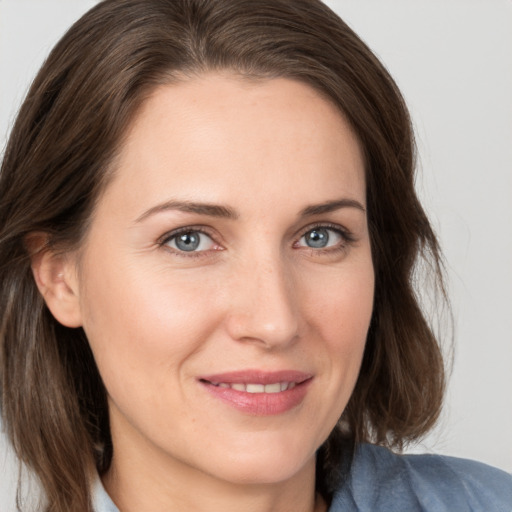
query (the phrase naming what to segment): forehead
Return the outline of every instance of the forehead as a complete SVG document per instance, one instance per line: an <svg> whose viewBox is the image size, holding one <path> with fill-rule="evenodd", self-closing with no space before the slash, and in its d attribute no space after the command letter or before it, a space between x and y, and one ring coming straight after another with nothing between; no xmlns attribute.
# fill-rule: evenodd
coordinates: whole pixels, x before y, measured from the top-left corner
<svg viewBox="0 0 512 512"><path fill-rule="evenodd" d="M170 193L211 201L222 200L222 196L236 188L238 199L249 198L262 189L268 194L302 188L308 190L310 201L324 200L332 188L340 188L337 196L347 191L364 197L364 164L359 142L338 109L308 85L290 79L248 80L234 76L213 74L158 87L144 103L129 129L117 162L114 184L125 196L146 193L156 202Z"/></svg>

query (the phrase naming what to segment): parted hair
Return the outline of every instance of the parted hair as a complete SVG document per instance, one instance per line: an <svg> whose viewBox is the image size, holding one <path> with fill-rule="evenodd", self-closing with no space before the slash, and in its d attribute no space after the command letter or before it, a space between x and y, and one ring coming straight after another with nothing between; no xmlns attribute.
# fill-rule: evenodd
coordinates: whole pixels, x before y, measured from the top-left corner
<svg viewBox="0 0 512 512"><path fill-rule="evenodd" d="M284 77L308 84L335 105L351 126L363 149L366 175L368 220L376 280L374 306L361 370L354 391L337 427L317 453L317 490L328 499L343 472L349 469L351 451L360 442L372 442L398 449L428 432L438 418L444 390L444 366L439 344L414 287L419 266L429 269L442 288L442 266L437 240L415 192L415 147L409 114L399 90L387 71L360 38L320 0L106 0L96 5L70 28L46 59L20 109L5 150L0 172L0 337L1 411L4 427L20 460L35 472L45 492L47 512L82 512L91 510L90 486L94 474L108 471L112 455L106 392L83 330L64 327L53 318L37 288L31 270L31 256L26 242L31 233L46 233L48 250L67 251L78 247L85 238L95 203L108 181L128 127L143 102L157 86L216 71L229 71L247 79L261 80Z"/></svg>

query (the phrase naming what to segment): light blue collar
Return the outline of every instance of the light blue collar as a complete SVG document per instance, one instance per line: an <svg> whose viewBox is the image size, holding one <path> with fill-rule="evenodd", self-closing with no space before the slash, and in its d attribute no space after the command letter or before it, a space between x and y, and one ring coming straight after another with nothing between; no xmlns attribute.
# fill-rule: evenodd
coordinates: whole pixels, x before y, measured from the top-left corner
<svg viewBox="0 0 512 512"><path fill-rule="evenodd" d="M104 488L104 487L98 475L93 485L92 494L93 508L94 512L119 512L118 508L114 504Z"/></svg>

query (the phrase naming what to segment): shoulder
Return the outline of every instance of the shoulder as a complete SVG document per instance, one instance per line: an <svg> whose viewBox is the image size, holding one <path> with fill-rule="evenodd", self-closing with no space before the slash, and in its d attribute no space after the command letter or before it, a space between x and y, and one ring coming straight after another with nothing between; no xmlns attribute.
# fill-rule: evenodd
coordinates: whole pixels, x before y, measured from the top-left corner
<svg viewBox="0 0 512 512"><path fill-rule="evenodd" d="M398 455L385 448L367 444L362 444L357 447L348 479L335 494L330 512L347 511L399 511L474 512L478 511L495 512L512 512L512 476L500 470L478 462L437 455Z"/></svg>

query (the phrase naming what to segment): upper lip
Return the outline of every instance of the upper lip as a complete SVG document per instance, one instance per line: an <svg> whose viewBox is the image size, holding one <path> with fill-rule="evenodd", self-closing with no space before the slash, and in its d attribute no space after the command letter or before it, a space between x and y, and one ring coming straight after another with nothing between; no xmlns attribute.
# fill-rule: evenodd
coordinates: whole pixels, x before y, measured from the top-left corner
<svg viewBox="0 0 512 512"><path fill-rule="evenodd" d="M310 379L313 375L310 373L294 370L266 371L249 369L251 370L243 370L227 372L218 374L201 376L199 380L209 382L213 384L227 383L228 384L240 383L267 384L271 384L279 382L294 382L298 384Z"/></svg>

